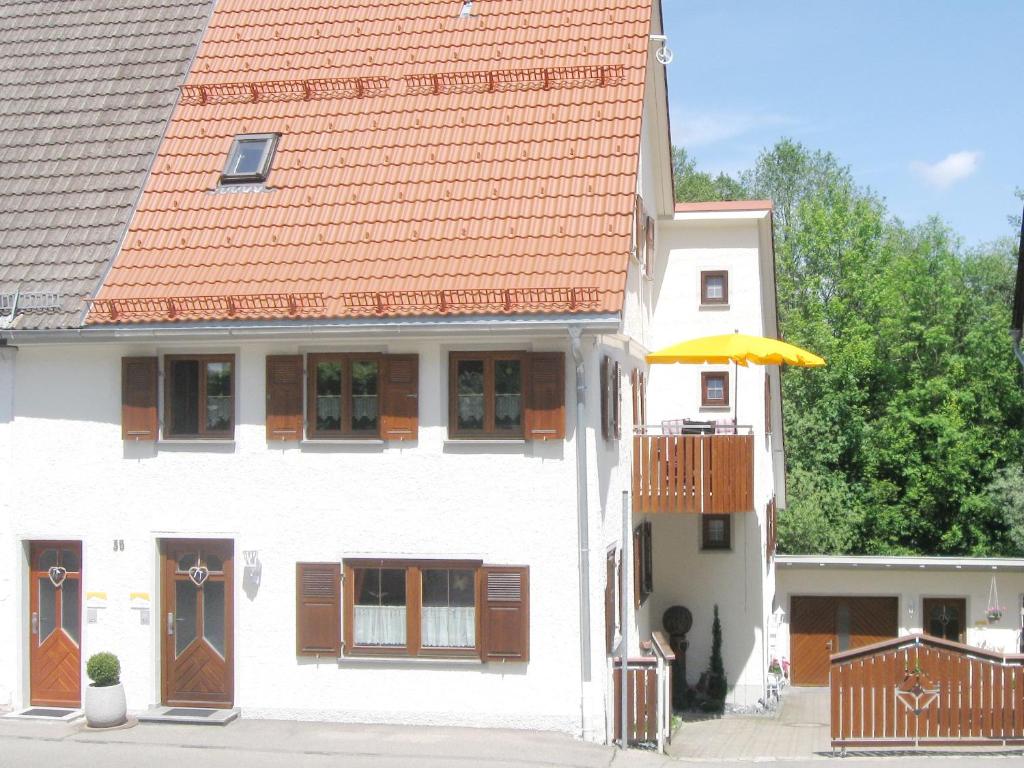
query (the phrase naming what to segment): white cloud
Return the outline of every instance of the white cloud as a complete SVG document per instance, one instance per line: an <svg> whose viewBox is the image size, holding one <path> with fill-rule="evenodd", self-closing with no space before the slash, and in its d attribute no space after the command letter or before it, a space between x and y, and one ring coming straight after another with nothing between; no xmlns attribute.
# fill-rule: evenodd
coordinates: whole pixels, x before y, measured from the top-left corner
<svg viewBox="0 0 1024 768"><path fill-rule="evenodd" d="M675 142L689 149L695 147L712 144L731 139L764 127L792 125L795 121L783 115L768 113L747 113L705 112L695 114L675 113L673 117L674 138Z"/></svg>
<svg viewBox="0 0 1024 768"><path fill-rule="evenodd" d="M940 161L931 164L920 161L911 162L911 170L928 184L940 189L945 189L969 177L975 173L982 157L982 152L965 150L950 154Z"/></svg>

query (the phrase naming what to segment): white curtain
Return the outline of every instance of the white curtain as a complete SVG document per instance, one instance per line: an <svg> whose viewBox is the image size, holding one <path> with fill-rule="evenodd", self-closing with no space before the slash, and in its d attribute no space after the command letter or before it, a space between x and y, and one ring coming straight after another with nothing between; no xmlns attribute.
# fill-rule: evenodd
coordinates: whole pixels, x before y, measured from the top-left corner
<svg viewBox="0 0 1024 768"><path fill-rule="evenodd" d="M424 607L422 609L422 646L429 647L462 648L475 646L475 608L471 606L467 607Z"/></svg>
<svg viewBox="0 0 1024 768"><path fill-rule="evenodd" d="M356 645L401 646L406 645L406 606L364 606L356 605L354 609L354 640Z"/></svg>

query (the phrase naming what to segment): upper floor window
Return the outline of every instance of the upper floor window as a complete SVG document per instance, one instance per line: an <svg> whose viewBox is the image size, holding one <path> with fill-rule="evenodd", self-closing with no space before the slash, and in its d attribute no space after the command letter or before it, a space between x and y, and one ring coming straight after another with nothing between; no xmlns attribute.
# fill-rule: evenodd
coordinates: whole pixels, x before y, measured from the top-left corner
<svg viewBox="0 0 1024 768"><path fill-rule="evenodd" d="M702 406L729 406L729 372L702 372L701 376Z"/></svg>
<svg viewBox="0 0 1024 768"><path fill-rule="evenodd" d="M524 385L524 354L516 352L479 353L452 353L451 358L450 385L450 432L457 436L480 436L523 437Z"/></svg>
<svg viewBox="0 0 1024 768"><path fill-rule="evenodd" d="M264 182L267 178L278 138L278 134L248 134L236 136L230 149L226 165L220 179L220 184L249 183Z"/></svg>
<svg viewBox="0 0 1024 768"><path fill-rule="evenodd" d="M164 434L171 438L232 438L234 423L234 355L213 355L183 356L175 355L165 357Z"/></svg>
<svg viewBox="0 0 1024 768"><path fill-rule="evenodd" d="M701 516L702 526L701 549L706 550L731 550L731 519L728 514L720 515L706 514Z"/></svg>
<svg viewBox="0 0 1024 768"><path fill-rule="evenodd" d="M728 271L701 271L701 304L728 304Z"/></svg>
<svg viewBox="0 0 1024 768"><path fill-rule="evenodd" d="M309 386L307 424L311 437L366 436L377 437L379 430L381 360L379 355L330 354L310 354L308 360L309 366Z"/></svg>

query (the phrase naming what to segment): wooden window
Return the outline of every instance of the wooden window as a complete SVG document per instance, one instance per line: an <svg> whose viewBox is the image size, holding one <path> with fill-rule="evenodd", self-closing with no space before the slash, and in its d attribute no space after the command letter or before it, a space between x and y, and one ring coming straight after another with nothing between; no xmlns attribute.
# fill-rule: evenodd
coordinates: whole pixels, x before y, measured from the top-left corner
<svg viewBox="0 0 1024 768"><path fill-rule="evenodd" d="M449 436L459 438L493 438L564 439L564 353L530 353L509 351L497 352L451 353L449 377Z"/></svg>
<svg viewBox="0 0 1024 768"><path fill-rule="evenodd" d="M701 287L701 304L728 304L728 271L703 271L700 273Z"/></svg>
<svg viewBox="0 0 1024 768"><path fill-rule="evenodd" d="M307 417L308 433L311 438L366 437L378 437L380 429L380 410L381 356L377 354L309 354L308 359L308 382Z"/></svg>
<svg viewBox="0 0 1024 768"><path fill-rule="evenodd" d="M701 516L702 524L702 530L701 549L706 550L731 550L731 519L729 515L716 515L706 514Z"/></svg>
<svg viewBox="0 0 1024 768"><path fill-rule="evenodd" d="M234 355L203 355L199 356L169 355L165 359L165 397L164 432L166 436L176 438L233 439L234 419Z"/></svg>
<svg viewBox="0 0 1024 768"><path fill-rule="evenodd" d="M608 356L603 356L601 366L601 399L602 435L606 440L621 439L621 366L619 362L613 360Z"/></svg>
<svg viewBox="0 0 1024 768"><path fill-rule="evenodd" d="M478 561L349 560L345 562L345 648L348 655L438 657L473 657L527 660L529 646L522 643L521 631L528 631L527 569L483 565Z"/></svg>
<svg viewBox="0 0 1024 768"><path fill-rule="evenodd" d="M158 390L158 361L156 357L123 357L122 362L122 440L142 440L153 441L157 440L159 427L157 410Z"/></svg>
<svg viewBox="0 0 1024 768"><path fill-rule="evenodd" d="M771 398L771 378L766 370L765 375L764 397L765 401L765 431L766 435L770 434L772 430L772 416L771 409L772 405Z"/></svg>
<svg viewBox="0 0 1024 768"><path fill-rule="evenodd" d="M729 406L729 372L701 372L702 406L720 406L725 407Z"/></svg>
<svg viewBox="0 0 1024 768"><path fill-rule="evenodd" d="M303 429L303 403L302 392L303 364L302 355L276 355L266 357L266 437L268 441L296 441L302 439Z"/></svg>
<svg viewBox="0 0 1024 768"><path fill-rule="evenodd" d="M329 655L338 656L340 652L340 563L296 563L296 655Z"/></svg>
<svg viewBox="0 0 1024 768"><path fill-rule="evenodd" d="M652 526L650 521L645 521L634 529L633 544L633 552L634 600L637 607L641 606L653 592L653 563L652 540Z"/></svg>
<svg viewBox="0 0 1024 768"><path fill-rule="evenodd" d="M766 556L769 564L776 553L777 545L777 515L776 500L773 496L768 503L766 509Z"/></svg>

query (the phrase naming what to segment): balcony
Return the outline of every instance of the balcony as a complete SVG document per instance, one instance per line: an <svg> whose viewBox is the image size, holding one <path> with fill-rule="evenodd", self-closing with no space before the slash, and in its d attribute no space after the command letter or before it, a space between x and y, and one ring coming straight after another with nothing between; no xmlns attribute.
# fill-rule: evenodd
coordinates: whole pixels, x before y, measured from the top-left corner
<svg viewBox="0 0 1024 768"><path fill-rule="evenodd" d="M633 436L633 513L722 514L753 511L753 434L652 434L648 427Z"/></svg>

